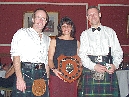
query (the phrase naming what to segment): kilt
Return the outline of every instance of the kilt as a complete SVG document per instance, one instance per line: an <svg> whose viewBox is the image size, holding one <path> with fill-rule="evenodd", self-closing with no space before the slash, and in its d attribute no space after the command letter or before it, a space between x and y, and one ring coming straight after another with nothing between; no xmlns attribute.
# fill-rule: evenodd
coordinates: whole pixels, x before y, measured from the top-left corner
<svg viewBox="0 0 129 97"><path fill-rule="evenodd" d="M40 69L30 68L24 68L24 67L21 69L24 80L26 83L26 88L25 93L22 92L17 89L16 88L16 79L15 77L15 81L13 86L12 97L38 97L36 96L32 93L32 89L33 81L36 79L43 78L45 81L46 85L46 89L45 93L41 96L37 96L40 97L49 97L48 88L48 83L47 76L45 68Z"/></svg>
<svg viewBox="0 0 129 97"><path fill-rule="evenodd" d="M77 82L79 81L75 80L75 81L71 83L65 82L57 77L58 76L50 75L50 80L49 85L50 91L49 89L50 95L50 97L77 97Z"/></svg>
<svg viewBox="0 0 129 97"><path fill-rule="evenodd" d="M92 75L91 70L90 70L86 68L84 68L83 71L83 73L80 79L78 90L78 97L120 97L119 94L119 90L117 78L116 73L111 74L105 73L105 77L104 80L94 80L92 77Z"/></svg>

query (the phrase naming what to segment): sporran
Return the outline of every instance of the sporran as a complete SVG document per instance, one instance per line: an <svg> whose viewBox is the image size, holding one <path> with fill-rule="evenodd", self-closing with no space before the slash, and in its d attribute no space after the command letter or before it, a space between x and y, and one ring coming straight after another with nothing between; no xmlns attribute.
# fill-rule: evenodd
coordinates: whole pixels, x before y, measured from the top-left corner
<svg viewBox="0 0 129 97"><path fill-rule="evenodd" d="M33 81L32 90L32 91L35 96L41 96L45 93L46 89L46 84L44 80L45 79L37 79Z"/></svg>

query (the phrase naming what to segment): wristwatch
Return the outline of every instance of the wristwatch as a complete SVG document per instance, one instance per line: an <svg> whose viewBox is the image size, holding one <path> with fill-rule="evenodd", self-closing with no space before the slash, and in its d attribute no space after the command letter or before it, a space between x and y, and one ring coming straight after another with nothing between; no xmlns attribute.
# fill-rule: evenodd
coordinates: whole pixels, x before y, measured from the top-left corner
<svg viewBox="0 0 129 97"><path fill-rule="evenodd" d="M52 70L52 71L57 68L54 67L50 69Z"/></svg>

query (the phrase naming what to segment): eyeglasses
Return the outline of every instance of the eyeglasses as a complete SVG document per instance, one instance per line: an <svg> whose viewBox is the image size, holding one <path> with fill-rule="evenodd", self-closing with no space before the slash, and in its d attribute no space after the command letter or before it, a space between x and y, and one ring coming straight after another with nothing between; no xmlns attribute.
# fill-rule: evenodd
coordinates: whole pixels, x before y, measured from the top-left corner
<svg viewBox="0 0 129 97"><path fill-rule="evenodd" d="M37 16L35 16L35 19L39 20L46 21L46 18Z"/></svg>

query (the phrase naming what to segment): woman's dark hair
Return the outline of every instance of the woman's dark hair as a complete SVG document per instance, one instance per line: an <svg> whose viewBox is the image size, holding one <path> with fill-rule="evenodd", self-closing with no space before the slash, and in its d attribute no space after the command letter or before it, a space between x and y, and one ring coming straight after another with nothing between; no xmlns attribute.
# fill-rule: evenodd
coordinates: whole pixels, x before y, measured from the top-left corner
<svg viewBox="0 0 129 97"><path fill-rule="evenodd" d="M58 31L58 33L57 37L61 36L62 35L63 35L61 27L63 24L71 25L72 28L70 36L74 38L75 37L75 33L76 31L75 26L73 22L69 17L65 16L66 17L63 17L57 27Z"/></svg>

